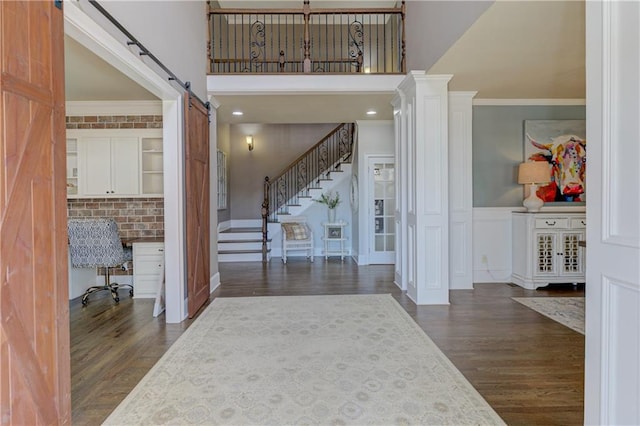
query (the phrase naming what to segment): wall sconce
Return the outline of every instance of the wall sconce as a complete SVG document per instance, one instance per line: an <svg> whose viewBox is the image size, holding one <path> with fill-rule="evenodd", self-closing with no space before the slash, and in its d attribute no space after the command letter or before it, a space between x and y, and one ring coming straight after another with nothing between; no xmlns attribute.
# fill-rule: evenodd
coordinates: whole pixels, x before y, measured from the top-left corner
<svg viewBox="0 0 640 426"><path fill-rule="evenodd" d="M537 184L542 184L550 182L551 171L549 164L545 161L531 161L523 163L519 164L518 179L518 183L521 184L530 185L529 196L524 200L523 204L529 212L538 212L545 202L537 196Z"/></svg>
<svg viewBox="0 0 640 426"><path fill-rule="evenodd" d="M251 135L247 136L246 137L246 141L248 148L249 151L251 151L254 149L254 145L253 136Z"/></svg>

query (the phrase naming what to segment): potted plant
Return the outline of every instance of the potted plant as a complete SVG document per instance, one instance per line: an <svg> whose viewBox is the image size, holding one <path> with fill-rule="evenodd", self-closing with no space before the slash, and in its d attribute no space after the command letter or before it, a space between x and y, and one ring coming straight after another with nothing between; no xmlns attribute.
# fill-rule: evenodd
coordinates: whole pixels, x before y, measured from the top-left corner
<svg viewBox="0 0 640 426"><path fill-rule="evenodd" d="M313 200L319 203L324 204L328 207L328 220L331 224L335 222L335 215L336 211L335 210L337 206L341 203L340 194L336 190L335 194L331 191L322 194L319 199Z"/></svg>

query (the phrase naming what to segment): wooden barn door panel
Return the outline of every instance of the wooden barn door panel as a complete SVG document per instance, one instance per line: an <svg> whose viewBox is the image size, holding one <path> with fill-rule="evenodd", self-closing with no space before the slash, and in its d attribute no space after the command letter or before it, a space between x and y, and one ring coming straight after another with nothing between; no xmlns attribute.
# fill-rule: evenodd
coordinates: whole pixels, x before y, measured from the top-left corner
<svg viewBox="0 0 640 426"><path fill-rule="evenodd" d="M0 423L5 424L70 424L70 388L66 210L63 21L63 11L55 7L53 2L1 1L0 9L0 209Z"/></svg>
<svg viewBox="0 0 640 426"><path fill-rule="evenodd" d="M186 239L188 312L189 319L193 317L209 298L210 289L209 222L210 218L209 205L209 125L207 109L188 94L185 97L185 107L186 161L185 169L186 177Z"/></svg>

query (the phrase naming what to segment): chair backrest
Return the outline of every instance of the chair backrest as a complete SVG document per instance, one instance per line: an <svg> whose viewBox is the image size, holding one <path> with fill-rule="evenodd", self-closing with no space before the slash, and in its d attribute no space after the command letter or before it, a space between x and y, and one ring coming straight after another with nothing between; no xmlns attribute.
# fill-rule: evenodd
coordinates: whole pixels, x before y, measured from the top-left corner
<svg viewBox="0 0 640 426"><path fill-rule="evenodd" d="M290 241L312 240L312 232L307 222L307 218L304 216L285 216L287 217L280 218L281 224L282 240Z"/></svg>
<svg viewBox="0 0 640 426"><path fill-rule="evenodd" d="M125 256L117 225L114 219L110 218L74 218L68 220L69 250L72 266L80 268L85 267L110 267L117 266L125 262Z"/></svg>

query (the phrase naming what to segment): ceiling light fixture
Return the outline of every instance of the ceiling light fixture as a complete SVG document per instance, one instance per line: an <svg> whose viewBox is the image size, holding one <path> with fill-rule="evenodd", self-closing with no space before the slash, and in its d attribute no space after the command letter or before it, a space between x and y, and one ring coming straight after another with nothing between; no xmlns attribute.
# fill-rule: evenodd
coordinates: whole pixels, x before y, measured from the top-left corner
<svg viewBox="0 0 640 426"><path fill-rule="evenodd" d="M234 111L233 110L232 115L237 116L242 116L243 114L243 112L241 111Z"/></svg>
<svg viewBox="0 0 640 426"><path fill-rule="evenodd" d="M374 110L370 110L365 114L370 115L375 115L378 113Z"/></svg>

